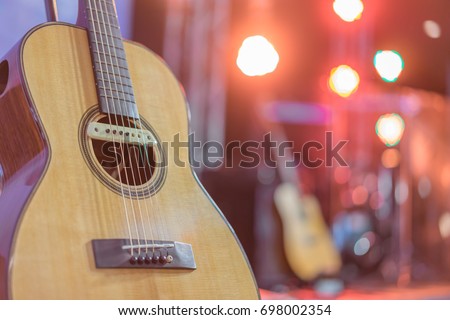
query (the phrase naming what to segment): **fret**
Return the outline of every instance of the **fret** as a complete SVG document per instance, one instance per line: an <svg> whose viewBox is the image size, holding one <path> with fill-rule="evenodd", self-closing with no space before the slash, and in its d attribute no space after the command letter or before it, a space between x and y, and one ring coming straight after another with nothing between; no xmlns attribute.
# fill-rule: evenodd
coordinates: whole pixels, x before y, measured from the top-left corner
<svg viewBox="0 0 450 320"><path fill-rule="evenodd" d="M109 13L111 12L106 12L95 9L95 7L86 7L86 10L92 11L92 13L96 13L93 15L95 16L95 14L101 14L109 16L111 18L117 19L118 17L114 14ZM92 0L94 1L96 0Z"/></svg>
<svg viewBox="0 0 450 320"><path fill-rule="evenodd" d="M119 93L115 92L101 92L99 95L102 97L110 99L111 100L108 100L109 105L105 107L111 109L112 106L122 105L120 104L124 103L130 103L135 104L135 100L128 96L119 95Z"/></svg>
<svg viewBox="0 0 450 320"><path fill-rule="evenodd" d="M114 65L114 66L109 65L105 67L107 68L102 68L96 71L103 73L98 75L101 76L103 74L105 78L108 77L112 76L113 77L120 77L125 79L125 78L129 79L130 78L129 73L126 67L126 65L124 65L120 68L119 68Z"/></svg>
<svg viewBox="0 0 450 320"><path fill-rule="evenodd" d="M90 32L91 40L92 38L91 43L95 46L93 46L95 49L96 45L106 44L105 45L108 43L111 45L111 44L117 47L123 46L123 43L122 38L116 37L108 37L104 35L99 35L96 31L96 35L94 37L94 32Z"/></svg>
<svg viewBox="0 0 450 320"><path fill-rule="evenodd" d="M129 73L128 73L126 68L124 67L118 66L114 64L112 66L109 62L101 61L95 61L96 72L102 73L98 75L105 74L111 74L124 77L129 78Z"/></svg>
<svg viewBox="0 0 450 320"><path fill-rule="evenodd" d="M99 73L101 73L97 75L102 76L102 74L105 78L110 75L121 77L126 79L130 79L130 75L128 72L128 68L120 66L115 65L105 61L95 61L96 68ZM107 68L102 68L105 66Z"/></svg>
<svg viewBox="0 0 450 320"><path fill-rule="evenodd" d="M100 7L108 17L112 19L112 17L114 17L114 21L117 22L118 22L118 19L115 6L114 5L111 1L100 1L102 0L98 1L100 3ZM118 25L118 23L116 24Z"/></svg>
<svg viewBox="0 0 450 320"><path fill-rule="evenodd" d="M108 28L108 29L111 28L116 30L120 30L120 27L117 25L109 21L107 22L92 20L88 18L87 20L92 23L98 24Z"/></svg>
<svg viewBox="0 0 450 320"><path fill-rule="evenodd" d="M93 56L93 58L97 61L103 61L111 63L115 66L117 67L121 67L125 69L128 69L127 61L125 55L125 51L117 51L107 46L103 46L105 47L99 48L91 49Z"/></svg>
<svg viewBox="0 0 450 320"><path fill-rule="evenodd" d="M99 102L103 104L108 104L109 108L106 108L105 112L109 113L113 113L126 116L133 116L134 109L136 106L136 104L131 102L122 101L121 100L119 105L116 100L114 100L108 97L102 96L100 96L100 100Z"/></svg>
<svg viewBox="0 0 450 320"><path fill-rule="evenodd" d="M100 99L103 100L109 104L101 107L103 107L110 109L114 107L120 107L130 105L136 105L136 103L134 99L132 101L130 97L121 97L110 95L113 93L109 93L107 94L103 92L99 94Z"/></svg>
<svg viewBox="0 0 450 320"><path fill-rule="evenodd" d="M104 36L109 38L109 37L122 41L124 40L120 37L116 35L106 34L100 31L96 30L88 30L92 33L96 33L98 35Z"/></svg>
<svg viewBox="0 0 450 320"><path fill-rule="evenodd" d="M97 80L100 81L108 82L114 85L122 85L125 87L132 87L131 83L131 79L127 76L110 73L106 75L102 77L103 76L99 75L101 77Z"/></svg>
<svg viewBox="0 0 450 320"><path fill-rule="evenodd" d="M96 30L90 30L90 35L94 44L106 44L108 43L113 44L116 46L122 46L123 48L123 40L121 37L114 35L108 35L100 31Z"/></svg>
<svg viewBox="0 0 450 320"><path fill-rule="evenodd" d="M123 67L122 69L116 68L110 66L106 66L106 68L99 68L95 71L96 75L100 78L98 79L101 80L101 78L108 79L114 81L115 78L120 77L122 81L131 81L130 78L129 74Z"/></svg>
<svg viewBox="0 0 450 320"><path fill-rule="evenodd" d="M112 88L116 88L128 94L133 95L133 91L132 87L131 82L129 79L127 80L121 77L114 77L113 79L109 79L101 78L96 81L97 86L99 86L99 88L104 87L108 90L108 87Z"/></svg>
<svg viewBox="0 0 450 320"><path fill-rule="evenodd" d="M133 94L132 87L128 85L118 84L115 81L114 84L110 83L112 82L99 80L98 82L97 80L97 86L99 90L110 90L118 92L122 94L127 95L133 96Z"/></svg>
<svg viewBox="0 0 450 320"><path fill-rule="evenodd" d="M92 49L92 52L98 55L103 55L105 54L114 58L118 57L117 58L123 61L124 61L128 60L122 56L125 51L126 50L122 48L118 48L114 46L105 44L99 44L99 48L101 46L103 47L103 51L99 51L94 49ZM109 47L111 49L105 49L105 47ZM116 55L118 54L117 52L118 50L120 55ZM112 53L111 51L112 48Z"/></svg>
<svg viewBox="0 0 450 320"><path fill-rule="evenodd" d="M121 90L111 89L102 87L98 87L99 93L100 95L109 97L113 99L127 101L136 102L132 93L128 93Z"/></svg>
<svg viewBox="0 0 450 320"><path fill-rule="evenodd" d="M86 10L91 14L94 16L99 15L103 15L109 17L107 18L118 20L118 18L116 14L115 15L115 10L114 12L108 11L110 10L105 11L102 6L97 6L97 9L94 4L92 7L87 7Z"/></svg>
<svg viewBox="0 0 450 320"><path fill-rule="evenodd" d="M92 15L90 12L87 18L88 25L95 26L95 29L104 30L109 30L110 27L117 32L120 32L120 27L117 19L118 18L107 15L100 15L96 14Z"/></svg>
<svg viewBox="0 0 450 320"><path fill-rule="evenodd" d="M109 8L111 9L106 8L102 5L100 5L101 10L103 10L104 14L108 20L118 21L118 16L117 18L116 12L114 8L115 7ZM104 2L99 1L102 3Z"/></svg>
<svg viewBox="0 0 450 320"><path fill-rule="evenodd" d="M103 3L107 5L115 12L115 7L111 1L99 0L97 1Z"/></svg>
<svg viewBox="0 0 450 320"><path fill-rule="evenodd" d="M127 83L120 82L118 83L115 78L113 81L105 79L103 80L98 80L97 83L103 82L101 83L105 83L103 84L108 83L112 85L110 86L119 86L123 88L132 88L131 84Z"/></svg>
<svg viewBox="0 0 450 320"><path fill-rule="evenodd" d="M107 41L105 36L100 37L102 38L99 37L98 36L96 40L93 36L91 42L91 48L101 54L104 52L98 50L102 50L115 49L122 51L120 53L124 55L125 55L124 49L123 46L123 42L112 38Z"/></svg>
<svg viewBox="0 0 450 320"><path fill-rule="evenodd" d="M114 51L109 50L105 50L101 52L98 51L94 49L92 49L92 52L96 54L97 54L97 56L101 57L105 55L106 55L109 57L111 57L120 61L127 61L126 58L120 55L116 55L118 54L113 50ZM110 46L108 47L112 48L114 47ZM124 49L120 49L123 51L124 53ZM109 46L105 45L103 46L107 46L107 47Z"/></svg>
<svg viewBox="0 0 450 320"><path fill-rule="evenodd" d="M109 107L102 109L105 113L118 115L121 116L125 116L129 117L138 118L137 111L135 111L136 109L136 105L135 103L125 102L121 101L121 104L118 105L113 99L102 96L101 95L99 101L102 106L104 105L108 105Z"/></svg>
<svg viewBox="0 0 450 320"><path fill-rule="evenodd" d="M105 112L109 112L114 110L115 109L122 109L122 108L126 109L131 107L132 108L136 107L136 103L127 99L115 97L113 97L108 94L100 93L102 94L99 94L100 103L103 111ZM135 110L131 111L129 112L135 112L133 111Z"/></svg>
<svg viewBox="0 0 450 320"><path fill-rule="evenodd" d="M104 91L109 91L117 95L116 97L122 99L127 99L133 101L134 101L134 98L132 94L123 90L118 88L114 89L111 87L112 88L101 86L102 85L97 85L98 89L103 93L108 94Z"/></svg>
<svg viewBox="0 0 450 320"><path fill-rule="evenodd" d="M101 93L99 96L103 98L105 98L112 101L113 102L127 102L133 104L135 104L135 100L133 98L133 100L121 98L122 97L108 95Z"/></svg>
<svg viewBox="0 0 450 320"><path fill-rule="evenodd" d="M113 81L109 80L103 79L96 81L96 83L99 88L102 88L110 90L114 89L114 88L121 91L122 92L132 95L134 93L128 89L131 89L132 87L130 82L126 83L118 81L116 77Z"/></svg>

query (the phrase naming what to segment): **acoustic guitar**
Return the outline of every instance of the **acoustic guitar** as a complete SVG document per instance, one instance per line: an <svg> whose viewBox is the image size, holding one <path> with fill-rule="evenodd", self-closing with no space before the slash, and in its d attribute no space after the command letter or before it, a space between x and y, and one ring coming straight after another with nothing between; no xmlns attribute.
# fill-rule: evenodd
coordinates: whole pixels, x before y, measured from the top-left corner
<svg viewBox="0 0 450 320"><path fill-rule="evenodd" d="M281 219L283 244L286 259L290 268L298 278L304 281L318 280L322 276L337 276L342 266L340 254L334 244L322 213L320 203L314 195L303 193L297 168L288 166L288 163L294 163L294 156L290 149L284 149L284 154L271 153L276 161L277 171L281 182L274 191L274 202L276 210ZM271 132L271 140L279 145L288 141L280 124L268 121L261 116L261 121L264 128Z"/></svg>
<svg viewBox="0 0 450 320"><path fill-rule="evenodd" d="M161 59L143 46L122 39L113 0L81 0L78 24L46 23L31 30L0 63L0 299L257 299L259 295L252 271L240 244L228 223L197 180L189 164L189 149L173 147L172 140L188 141L188 115L185 98L178 82Z"/></svg>

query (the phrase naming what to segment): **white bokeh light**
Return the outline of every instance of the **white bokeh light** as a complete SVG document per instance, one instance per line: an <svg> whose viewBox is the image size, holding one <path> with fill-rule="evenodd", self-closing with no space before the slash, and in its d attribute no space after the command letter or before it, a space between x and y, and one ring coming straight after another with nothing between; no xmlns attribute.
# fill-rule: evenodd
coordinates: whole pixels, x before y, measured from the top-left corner
<svg viewBox="0 0 450 320"><path fill-rule="evenodd" d="M333 8L336 14L343 20L347 22L352 22L359 19L361 16L364 9L364 6L361 0L335 0L333 4Z"/></svg>
<svg viewBox="0 0 450 320"><path fill-rule="evenodd" d="M257 35L246 38L241 45L236 62L240 70L247 76L262 76L275 71L279 62L279 56L273 45L264 37L260 35Z"/></svg>

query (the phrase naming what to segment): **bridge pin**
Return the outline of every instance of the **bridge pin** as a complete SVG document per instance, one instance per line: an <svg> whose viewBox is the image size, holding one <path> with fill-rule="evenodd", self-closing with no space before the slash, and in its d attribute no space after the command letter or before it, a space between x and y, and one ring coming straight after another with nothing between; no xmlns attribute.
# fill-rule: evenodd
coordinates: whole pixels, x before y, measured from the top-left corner
<svg viewBox="0 0 450 320"><path fill-rule="evenodd" d="M135 265L137 263L138 259L137 257L134 256L130 257L130 261L129 259L130 264Z"/></svg>
<svg viewBox="0 0 450 320"><path fill-rule="evenodd" d="M158 262L159 258L154 254L152 258L152 263L155 264Z"/></svg>
<svg viewBox="0 0 450 320"><path fill-rule="evenodd" d="M144 263L145 258L141 256L139 256L137 261L139 265L145 264Z"/></svg>
<svg viewBox="0 0 450 320"><path fill-rule="evenodd" d="M145 260L145 264L150 264L152 262L152 258L151 258L147 255L146 254Z"/></svg>
<svg viewBox="0 0 450 320"><path fill-rule="evenodd" d="M174 259L173 256L169 255L167 257L167 263L169 263L173 262Z"/></svg>
<svg viewBox="0 0 450 320"><path fill-rule="evenodd" d="M167 262L167 257L165 255L161 255L159 259L160 264L166 264Z"/></svg>

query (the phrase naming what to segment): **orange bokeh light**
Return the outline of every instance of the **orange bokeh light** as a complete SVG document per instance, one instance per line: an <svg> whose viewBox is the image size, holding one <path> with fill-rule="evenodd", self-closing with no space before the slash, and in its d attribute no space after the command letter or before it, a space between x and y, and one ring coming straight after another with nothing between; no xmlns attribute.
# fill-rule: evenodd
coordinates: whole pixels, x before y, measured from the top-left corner
<svg viewBox="0 0 450 320"><path fill-rule="evenodd" d="M401 159L401 155L399 151L396 149L386 149L382 154L381 162L384 167L389 169L397 167L400 163Z"/></svg>

